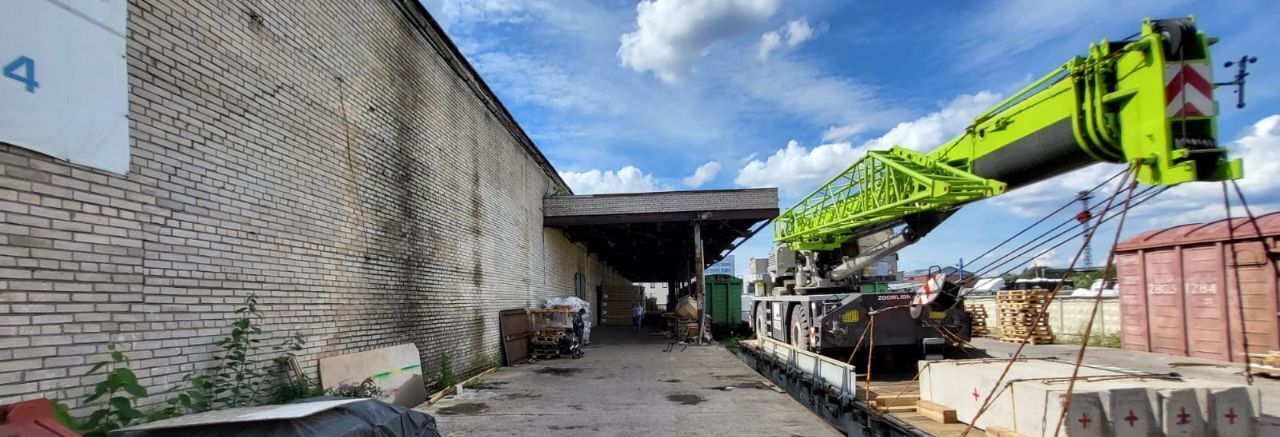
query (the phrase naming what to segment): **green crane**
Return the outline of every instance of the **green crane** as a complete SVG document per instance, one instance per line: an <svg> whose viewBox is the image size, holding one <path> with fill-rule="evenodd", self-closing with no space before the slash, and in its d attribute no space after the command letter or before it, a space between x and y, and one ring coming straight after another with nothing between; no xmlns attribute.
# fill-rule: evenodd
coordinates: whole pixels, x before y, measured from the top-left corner
<svg viewBox="0 0 1280 437"><path fill-rule="evenodd" d="M916 241L964 204L989 197L1098 162L1128 163L1141 183L1170 186L1186 182L1236 179L1243 176L1242 163L1217 144L1209 46L1216 41L1195 29L1194 18L1143 21L1141 32L1132 39L1114 42L1106 40L1090 45L1087 56L1073 58L974 119L961 135L926 153L897 146L869 153L783 213L774 222L775 249L771 254L771 270L776 278L794 278L794 288L818 289L842 286L863 267ZM857 239L901 226L901 230L869 248L858 249Z"/></svg>

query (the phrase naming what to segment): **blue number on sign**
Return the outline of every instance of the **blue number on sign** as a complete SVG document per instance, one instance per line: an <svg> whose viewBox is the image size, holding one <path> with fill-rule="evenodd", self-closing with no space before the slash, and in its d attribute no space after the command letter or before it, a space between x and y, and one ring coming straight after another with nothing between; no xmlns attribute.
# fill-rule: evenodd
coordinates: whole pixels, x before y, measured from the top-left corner
<svg viewBox="0 0 1280 437"><path fill-rule="evenodd" d="M19 57L3 67L3 73L5 77L18 81L24 84L27 92L34 93L39 84L35 79L35 63L33 59L25 56L19 56ZM18 73L21 68L22 72Z"/></svg>

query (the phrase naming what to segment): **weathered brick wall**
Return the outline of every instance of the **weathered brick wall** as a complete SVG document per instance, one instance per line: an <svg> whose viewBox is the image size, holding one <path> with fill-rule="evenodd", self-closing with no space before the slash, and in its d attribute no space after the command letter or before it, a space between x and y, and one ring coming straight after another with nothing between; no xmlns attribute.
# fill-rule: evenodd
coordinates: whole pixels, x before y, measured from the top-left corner
<svg viewBox="0 0 1280 437"><path fill-rule="evenodd" d="M0 385L0 403L39 397L79 400L96 379L81 377L112 341L120 343L148 388L167 389L193 368L208 367L214 342L227 333L233 310L252 292L259 296L270 345L297 331L307 338L303 366L314 375L317 358L414 341L422 352L428 380L433 379L442 353L451 353L457 374L491 363L499 349L497 311L533 305L545 297L572 295L574 273L587 274L587 284L628 283L557 232L541 227L542 197L555 189L547 170L521 142L523 134L502 123L495 109L437 45L431 45L392 0L226 1L153 2L130 1L128 50L132 166L123 177L62 162L0 143Z"/></svg>

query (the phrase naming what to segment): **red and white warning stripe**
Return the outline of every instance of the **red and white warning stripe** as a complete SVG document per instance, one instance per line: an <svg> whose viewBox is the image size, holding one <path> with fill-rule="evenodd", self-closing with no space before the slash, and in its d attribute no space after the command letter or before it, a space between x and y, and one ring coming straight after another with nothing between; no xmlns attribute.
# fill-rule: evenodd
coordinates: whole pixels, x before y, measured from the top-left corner
<svg viewBox="0 0 1280 437"><path fill-rule="evenodd" d="M1169 63L1164 66L1167 117L1174 118L1216 115L1216 104L1213 99L1212 67L1207 63Z"/></svg>
<svg viewBox="0 0 1280 437"><path fill-rule="evenodd" d="M933 302L941 291L943 283L945 280L945 274L938 273L927 280L921 288L917 290L912 301L912 305L924 305Z"/></svg>

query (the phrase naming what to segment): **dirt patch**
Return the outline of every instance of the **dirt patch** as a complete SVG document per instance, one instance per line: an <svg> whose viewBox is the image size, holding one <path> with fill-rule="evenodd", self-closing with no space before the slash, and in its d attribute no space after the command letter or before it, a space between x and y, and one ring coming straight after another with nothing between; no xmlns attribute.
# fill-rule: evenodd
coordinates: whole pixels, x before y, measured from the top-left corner
<svg viewBox="0 0 1280 437"><path fill-rule="evenodd" d="M757 377L760 375L748 374L734 374L732 375L714 375L715 378L722 379L735 379L750 378Z"/></svg>
<svg viewBox="0 0 1280 437"><path fill-rule="evenodd" d="M565 426L555 425L550 425L546 427L552 430L565 430L582 429L588 426L582 425Z"/></svg>
<svg viewBox="0 0 1280 437"><path fill-rule="evenodd" d="M576 368L556 368L544 367L539 369L534 372L541 374L547 374L559 376L572 376L580 373L582 369Z"/></svg>
<svg viewBox="0 0 1280 437"><path fill-rule="evenodd" d="M581 411L582 409L583 411L584 406L580 404L572 404L568 406L575 410Z"/></svg>
<svg viewBox="0 0 1280 437"><path fill-rule="evenodd" d="M463 385L465 389L479 390L492 389L498 389L505 385L510 383L507 381L476 381Z"/></svg>
<svg viewBox="0 0 1280 437"><path fill-rule="evenodd" d="M538 398L542 396L540 394L524 393L512 393L499 396L495 399L525 399Z"/></svg>
<svg viewBox="0 0 1280 437"><path fill-rule="evenodd" d="M462 403L442 408L436 411L437 414L444 415L474 415L483 413L489 410L488 405L483 403Z"/></svg>
<svg viewBox="0 0 1280 437"><path fill-rule="evenodd" d="M668 379L664 380L661 380L661 382L670 383L679 383L683 382L682 380L678 379Z"/></svg>
<svg viewBox="0 0 1280 437"><path fill-rule="evenodd" d="M672 394L667 396L668 400L685 405L696 405L705 401L705 398L697 395L689 394Z"/></svg>

